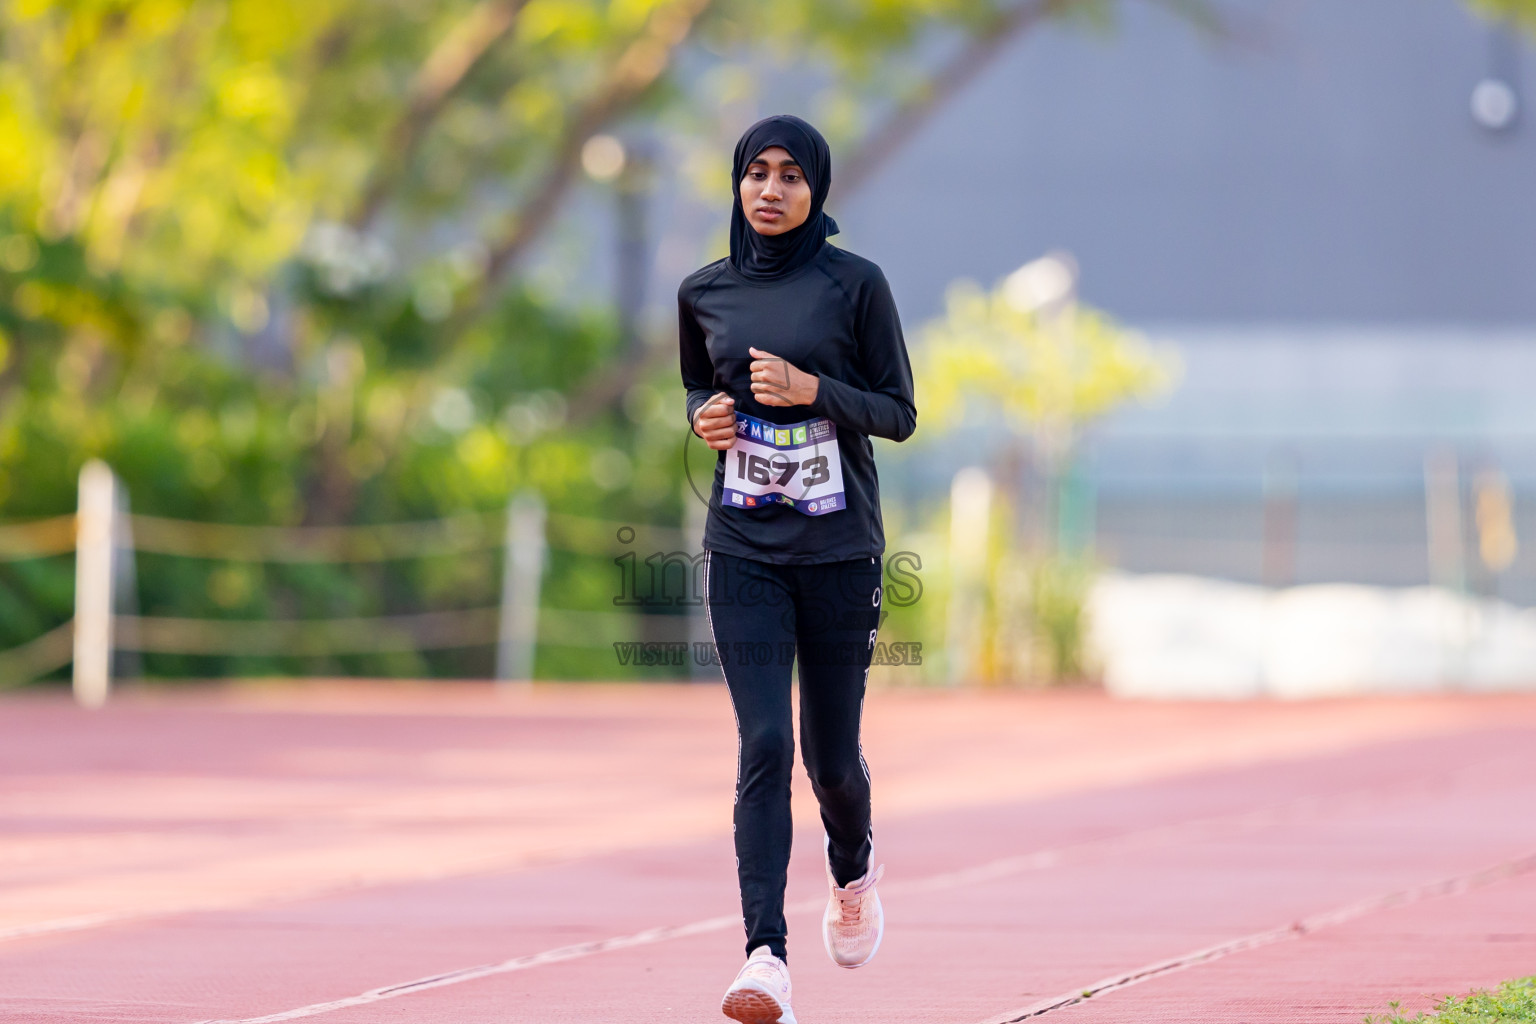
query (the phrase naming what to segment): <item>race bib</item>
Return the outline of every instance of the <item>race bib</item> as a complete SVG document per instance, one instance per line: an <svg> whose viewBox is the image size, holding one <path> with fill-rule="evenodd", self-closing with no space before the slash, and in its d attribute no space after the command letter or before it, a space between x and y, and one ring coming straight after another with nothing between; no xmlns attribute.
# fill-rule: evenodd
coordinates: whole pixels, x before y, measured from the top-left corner
<svg viewBox="0 0 1536 1024"><path fill-rule="evenodd" d="M775 503L785 504L806 515L819 515L846 508L835 424L823 417L788 425L778 425L736 412L736 439L732 448L725 451L725 473L722 503L727 508L749 509Z"/></svg>

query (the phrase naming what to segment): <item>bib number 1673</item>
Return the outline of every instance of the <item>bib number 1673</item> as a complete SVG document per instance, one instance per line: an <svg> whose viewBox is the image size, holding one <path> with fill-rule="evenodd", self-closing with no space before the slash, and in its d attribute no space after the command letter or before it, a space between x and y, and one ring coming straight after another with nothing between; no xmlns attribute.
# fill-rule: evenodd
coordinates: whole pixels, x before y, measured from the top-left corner
<svg viewBox="0 0 1536 1024"><path fill-rule="evenodd" d="M779 454L770 459L738 449L736 453L738 464L738 476L757 484L785 486L799 469L806 470L800 482L803 488L809 488L830 480L827 455L817 455L800 462Z"/></svg>

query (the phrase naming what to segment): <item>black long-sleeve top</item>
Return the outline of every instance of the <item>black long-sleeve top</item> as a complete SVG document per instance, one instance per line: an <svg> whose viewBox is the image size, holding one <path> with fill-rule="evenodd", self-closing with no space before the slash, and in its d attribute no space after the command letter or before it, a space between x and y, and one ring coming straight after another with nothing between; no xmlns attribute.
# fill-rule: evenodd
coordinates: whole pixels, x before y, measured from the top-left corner
<svg viewBox="0 0 1536 1024"><path fill-rule="evenodd" d="M744 278L725 258L688 275L679 288L680 358L690 428L696 411L719 391L734 398L736 411L776 424L791 424L822 416L836 424L847 507L820 515L809 515L774 502L750 509L721 505L727 451L717 452L703 547L751 559L782 564L823 563L884 554L885 542L871 435L904 442L916 427L913 379L900 322L888 283L877 264L827 243L809 263L787 276L766 282ZM767 351L820 378L816 399L808 405L781 407L759 404L751 389L749 347ZM695 459L712 450L692 436L688 453Z"/></svg>

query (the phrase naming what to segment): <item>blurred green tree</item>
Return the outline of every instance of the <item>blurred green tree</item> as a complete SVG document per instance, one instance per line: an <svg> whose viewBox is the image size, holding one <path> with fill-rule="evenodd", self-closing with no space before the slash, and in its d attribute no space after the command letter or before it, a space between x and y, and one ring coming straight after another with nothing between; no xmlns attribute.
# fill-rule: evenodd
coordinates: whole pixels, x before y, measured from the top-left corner
<svg viewBox="0 0 1536 1024"><path fill-rule="evenodd" d="M945 315L921 329L918 358L924 382L925 411L930 422L942 429L959 425L967 414L984 415L1004 428L1031 437L1044 464L1055 473L1071 460L1077 436L1085 424L1128 401L1153 395L1167 387L1177 369L1171 354L1155 352L1141 336L1114 323L1105 313L1077 302L1070 291L1072 270L1064 257L1048 256L1025 267L988 292L967 281L956 282L948 292ZM1043 280L1049 294L1040 296L1032 286Z"/></svg>
<svg viewBox="0 0 1536 1024"><path fill-rule="evenodd" d="M71 240L79 249L79 269L132 295L197 296L193 328L203 336L227 325L253 364L282 367L303 354L305 317L282 308L272 285L280 268L295 262L322 295L346 298L403 275L434 328L427 357L437 358L486 317L523 256L545 231L580 173L583 149L593 136L628 116L712 115L741 90L764 87L764 56L826 76L830 124L854 146L840 168L839 187L850 191L918 123L1016 34L1051 16L1106 22L1114 0L786 0L765 20L744 0L103 0L75 3L15 0L0 25L0 199L15 228L46 241ZM919 61L918 45L953 35L946 60ZM86 316L74 303L32 305L67 320ZM142 326L128 321L115 334L143 335ZM1199 17L1195 0L1171 3ZM720 168L694 163L707 178Z"/></svg>

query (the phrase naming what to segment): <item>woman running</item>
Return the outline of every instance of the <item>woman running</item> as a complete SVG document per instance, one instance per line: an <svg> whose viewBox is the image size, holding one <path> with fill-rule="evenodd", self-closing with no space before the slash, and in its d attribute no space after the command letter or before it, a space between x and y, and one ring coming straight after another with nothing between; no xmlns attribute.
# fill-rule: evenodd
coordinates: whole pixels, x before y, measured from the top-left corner
<svg viewBox="0 0 1536 1024"><path fill-rule="evenodd" d="M859 743L862 707L880 616L885 539L870 435L903 441L916 429L913 381L900 323L887 281L876 264L825 242L839 228L822 209L830 184L830 151L821 133L800 118L774 115L749 127L734 151L730 255L688 276L679 289L681 371L692 430L718 452L704 538L704 597L712 636L735 711L739 742L733 834L749 958L724 996L722 1011L745 1024L793 1024L783 905L792 835L790 787L794 750L790 667L798 656L802 755L822 816L830 894L822 927L825 951L840 967L858 967L872 959L883 936L883 912L875 888L883 873L873 859L869 776Z"/></svg>

